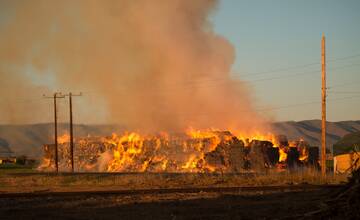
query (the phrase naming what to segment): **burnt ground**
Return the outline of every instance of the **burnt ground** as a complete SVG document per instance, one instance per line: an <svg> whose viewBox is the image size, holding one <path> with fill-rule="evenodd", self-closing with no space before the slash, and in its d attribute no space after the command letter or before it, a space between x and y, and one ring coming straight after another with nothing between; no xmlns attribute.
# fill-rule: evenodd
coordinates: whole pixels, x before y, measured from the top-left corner
<svg viewBox="0 0 360 220"><path fill-rule="evenodd" d="M300 187L285 186L281 187L232 188L228 189L222 188L182 190L168 190L124 191L120 193L114 192L109 193L101 192L96 193L90 192L54 193L6 194L0 195L0 219L107 219L275 219L300 218L306 214L321 208L322 202L330 199L341 190L343 186L320 186L314 187L308 186Z"/></svg>

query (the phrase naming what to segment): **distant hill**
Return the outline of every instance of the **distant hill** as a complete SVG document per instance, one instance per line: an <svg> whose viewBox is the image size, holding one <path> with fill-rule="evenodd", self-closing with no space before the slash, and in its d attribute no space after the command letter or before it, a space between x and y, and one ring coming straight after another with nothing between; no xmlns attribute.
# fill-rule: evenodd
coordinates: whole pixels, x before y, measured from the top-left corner
<svg viewBox="0 0 360 220"><path fill-rule="evenodd" d="M39 158L42 153L42 145L46 143L53 143L53 124L49 123L45 124L15 125L0 125L0 139L5 143L7 143L6 148L11 150L17 155L26 155L32 157ZM307 120L297 122L293 121L273 123L273 130L275 134L284 134L290 139L297 139L302 138L307 141L312 145L316 146L320 146L321 120ZM327 122L327 145L329 148L338 141L345 135L351 133L360 131L360 121L341 121L339 122ZM122 130L122 127L115 125L74 125L75 136L85 136L89 135L96 136L96 135L101 136L109 135L114 132L118 132ZM59 135L64 134L68 129L68 124L59 124Z"/></svg>
<svg viewBox="0 0 360 220"><path fill-rule="evenodd" d="M273 123L273 129L274 133L278 134L282 134L286 135L290 139L297 139L301 137L312 145L319 146L321 139L321 120L306 120L297 122L293 121L283 122L279 122ZM327 142L327 147L330 148L346 134L352 133L360 131L360 120L356 121L347 121L331 122L327 122L327 130L326 134Z"/></svg>
<svg viewBox="0 0 360 220"><path fill-rule="evenodd" d="M0 138L0 158L3 157L8 157L13 155L13 153L10 148L9 145L9 143L4 139Z"/></svg>
<svg viewBox="0 0 360 220"><path fill-rule="evenodd" d="M347 134L336 143L334 145L334 155L337 155L350 152L355 149L356 146L357 148L356 150L360 149L360 132L354 132L356 133Z"/></svg>
<svg viewBox="0 0 360 220"><path fill-rule="evenodd" d="M11 150L17 155L26 155L32 157L37 158L41 157L42 153L42 144L54 143L53 135L54 129L52 123L47 123L43 124L15 125L0 125L0 138L6 141L9 145ZM79 136L85 136L89 135L94 136L100 135L99 136L111 135L113 132L117 132L121 130L121 126L111 125L74 125L74 135ZM59 136L68 133L68 124L58 124L58 132Z"/></svg>

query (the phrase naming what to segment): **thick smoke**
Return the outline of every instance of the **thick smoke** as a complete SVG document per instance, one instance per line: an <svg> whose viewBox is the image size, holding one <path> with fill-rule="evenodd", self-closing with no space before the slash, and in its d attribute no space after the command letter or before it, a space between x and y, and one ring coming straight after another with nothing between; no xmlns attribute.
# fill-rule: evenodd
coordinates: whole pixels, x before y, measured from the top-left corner
<svg viewBox="0 0 360 220"><path fill-rule="evenodd" d="M263 128L263 121L253 109L251 98L244 83L230 78L231 69L235 56L233 46L223 37L215 33L209 18L217 7L217 2L212 0L199 0L195 1L173 0L100 1L94 0L72 1L1 1L0 6L0 52L1 94L26 96L36 91L41 94L39 87L44 93L56 89L64 91L84 91L84 97L80 98L77 112L78 122L92 122L104 114L103 109L107 112L106 122L123 124L129 128L149 131L168 130L180 130L190 126L197 128L208 128L213 127L222 129L235 128L248 131ZM45 112L42 108L50 109L48 101L46 106L35 103L25 109L18 109L15 114L23 114L22 111ZM8 108L2 107L0 120L12 122L6 112ZM44 114L31 114L31 121L44 121ZM50 112L46 119L51 120Z"/></svg>

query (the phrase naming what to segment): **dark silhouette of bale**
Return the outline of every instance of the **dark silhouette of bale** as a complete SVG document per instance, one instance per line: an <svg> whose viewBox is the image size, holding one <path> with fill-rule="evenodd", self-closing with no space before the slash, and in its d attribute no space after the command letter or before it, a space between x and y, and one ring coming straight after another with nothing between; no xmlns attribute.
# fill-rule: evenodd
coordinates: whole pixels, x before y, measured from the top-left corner
<svg viewBox="0 0 360 220"><path fill-rule="evenodd" d="M288 169L291 171L295 169L299 166L300 162L299 158L300 156L300 154L296 147L290 147L287 154L287 159L286 161Z"/></svg>
<svg viewBox="0 0 360 220"><path fill-rule="evenodd" d="M279 153L278 148L274 148L272 143L268 141L265 141L253 140L249 145L248 149L246 149L245 154L247 156L248 162L247 160L245 164L247 168L250 164L250 168L258 171L262 171L266 168L269 168L275 166L279 159Z"/></svg>
<svg viewBox="0 0 360 220"><path fill-rule="evenodd" d="M251 150L250 151L249 155L251 167L251 169L258 171L263 171L265 168L266 159L265 158L266 153L264 151L264 146L262 142L262 141L257 140L253 140L252 142L251 140L250 146L249 144Z"/></svg>
<svg viewBox="0 0 360 220"><path fill-rule="evenodd" d="M286 136L284 135L277 135L275 138L277 142L279 145L278 147L284 147L289 146L288 140Z"/></svg>
<svg viewBox="0 0 360 220"><path fill-rule="evenodd" d="M251 169L251 165L250 158L251 147L249 146L250 144L247 139L246 141L247 143L245 147L243 148L242 152L244 156L243 155L244 159L244 163L242 168L246 170L247 170Z"/></svg>
<svg viewBox="0 0 360 220"><path fill-rule="evenodd" d="M276 148L272 146L270 147L268 147L267 150L268 164L270 167L274 166L278 163L280 155L279 154L279 148Z"/></svg>
<svg viewBox="0 0 360 220"><path fill-rule="evenodd" d="M319 148L317 147L309 147L309 152L307 161L307 165L311 167L313 167L317 169L320 169L320 166L318 160L319 162Z"/></svg>
<svg viewBox="0 0 360 220"><path fill-rule="evenodd" d="M215 150L210 152L206 153L204 159L205 157L206 162L210 165L215 166L225 166L225 152L223 148L218 146Z"/></svg>
<svg viewBox="0 0 360 220"><path fill-rule="evenodd" d="M17 157L16 160L16 164L23 165L25 165L27 160L27 157L24 155Z"/></svg>

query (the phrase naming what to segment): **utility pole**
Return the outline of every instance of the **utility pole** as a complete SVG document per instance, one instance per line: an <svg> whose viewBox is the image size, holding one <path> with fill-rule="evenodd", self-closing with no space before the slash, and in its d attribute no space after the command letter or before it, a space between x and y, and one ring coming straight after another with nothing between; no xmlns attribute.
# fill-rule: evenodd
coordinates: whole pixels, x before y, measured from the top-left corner
<svg viewBox="0 0 360 220"><path fill-rule="evenodd" d="M59 92L55 92L53 95L53 97L51 97L43 95L43 97L48 98L53 98L54 102L54 124L55 148L55 162L56 170L57 174L59 172L58 163L58 145L57 128L57 98L62 98L66 97L64 96L60 93Z"/></svg>
<svg viewBox="0 0 360 220"><path fill-rule="evenodd" d="M71 163L71 171L74 172L74 148L73 131L73 123L72 106L72 96L79 96L83 95L81 93L76 95L70 92L70 93L65 96L69 96L69 103L70 121L70 145Z"/></svg>
<svg viewBox="0 0 360 220"><path fill-rule="evenodd" d="M326 175L326 63L325 44L325 38L324 34L322 35L321 48L322 72L322 124L321 129L322 127L321 140L321 168L322 176L325 177Z"/></svg>

